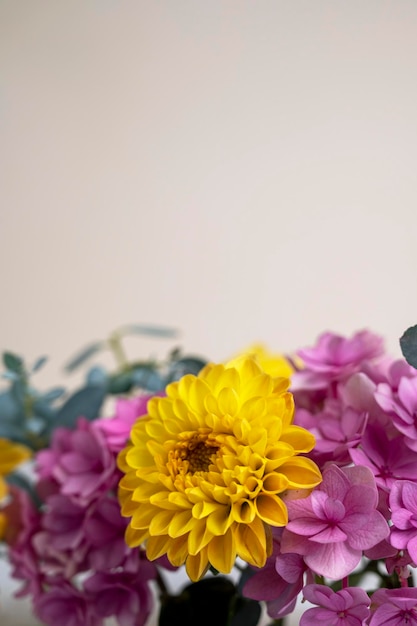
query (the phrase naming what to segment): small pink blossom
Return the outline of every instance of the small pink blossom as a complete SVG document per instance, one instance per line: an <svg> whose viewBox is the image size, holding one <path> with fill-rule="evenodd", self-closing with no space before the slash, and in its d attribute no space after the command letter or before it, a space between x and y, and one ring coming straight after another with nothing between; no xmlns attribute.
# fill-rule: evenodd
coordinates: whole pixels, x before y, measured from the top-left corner
<svg viewBox="0 0 417 626"><path fill-rule="evenodd" d="M323 585L313 584L305 587L303 591L304 598L311 603L319 606L311 608L304 612L300 620L300 626L316 626L321 623L327 626L361 626L365 624L370 612L369 608L370 600L364 589L353 587L348 587L336 592L329 587Z"/></svg>
<svg viewBox="0 0 417 626"><path fill-rule="evenodd" d="M373 475L369 469L364 467L350 467L341 469L335 465L331 465L323 471L323 482L306 498L287 502L289 521L283 532L281 546L281 553L297 553L303 556L308 567L318 574L337 580L349 575L360 562L364 550L370 548L389 535L388 523L376 508L378 504L378 493Z"/></svg>

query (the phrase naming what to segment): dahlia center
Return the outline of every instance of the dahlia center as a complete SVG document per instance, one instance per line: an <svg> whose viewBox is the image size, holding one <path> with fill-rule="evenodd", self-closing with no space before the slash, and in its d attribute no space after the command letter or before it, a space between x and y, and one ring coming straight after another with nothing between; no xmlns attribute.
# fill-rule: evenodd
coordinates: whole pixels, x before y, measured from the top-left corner
<svg viewBox="0 0 417 626"><path fill-rule="evenodd" d="M199 472L205 472L209 470L209 466L213 463L214 459L213 458L217 451L217 446L208 445L206 442L200 441L194 442L196 441L191 440L186 448L184 460L188 461L188 471L192 473Z"/></svg>
<svg viewBox="0 0 417 626"><path fill-rule="evenodd" d="M196 434L182 443L177 447L175 455L178 460L179 470L182 466L182 472L194 474L196 472L208 472L210 467L214 462L219 445L213 442L207 442L207 435Z"/></svg>

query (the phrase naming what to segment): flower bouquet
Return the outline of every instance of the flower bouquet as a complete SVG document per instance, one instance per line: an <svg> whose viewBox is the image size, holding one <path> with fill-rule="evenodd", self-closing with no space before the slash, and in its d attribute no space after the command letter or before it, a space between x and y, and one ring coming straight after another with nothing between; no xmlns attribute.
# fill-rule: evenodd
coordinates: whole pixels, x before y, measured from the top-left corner
<svg viewBox="0 0 417 626"><path fill-rule="evenodd" d="M316 345L284 358L257 346L219 365L173 350L165 360L127 361L121 341L127 332L170 335L170 330L133 326L114 333L107 341L94 343L72 360L67 369L74 370L103 347L111 347L119 364L112 374L100 367L89 369L84 387L69 395L62 387L41 393L34 389L29 379L46 361L41 358L31 370L12 352L3 356L8 387L0 394L0 521L0 533L13 577L22 583L17 595L31 597L34 615L47 626L101 626L111 622L121 626L176 625L252 626L285 623L298 606L299 625L372 626L417 626L417 592L412 575L417 563L417 369L417 327L410 328L400 340L405 359L393 360L384 351L382 339L366 330L347 338L329 332L320 336ZM172 589L172 579L182 576L183 588ZM32 454L32 472L20 469Z"/></svg>

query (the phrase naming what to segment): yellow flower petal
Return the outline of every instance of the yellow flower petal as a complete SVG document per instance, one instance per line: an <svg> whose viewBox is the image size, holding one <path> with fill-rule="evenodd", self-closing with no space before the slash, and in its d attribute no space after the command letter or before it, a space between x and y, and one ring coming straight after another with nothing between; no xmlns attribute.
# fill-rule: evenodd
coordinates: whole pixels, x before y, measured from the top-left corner
<svg viewBox="0 0 417 626"><path fill-rule="evenodd" d="M14 470L16 466L29 459L31 455L31 451L25 446L11 442L8 439L0 438L0 475L5 475Z"/></svg>

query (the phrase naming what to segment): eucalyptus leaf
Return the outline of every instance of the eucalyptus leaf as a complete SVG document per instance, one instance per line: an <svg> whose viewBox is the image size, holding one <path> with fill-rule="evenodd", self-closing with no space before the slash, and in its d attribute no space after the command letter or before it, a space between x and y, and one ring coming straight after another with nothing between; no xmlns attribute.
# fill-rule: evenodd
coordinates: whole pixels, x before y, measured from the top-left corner
<svg viewBox="0 0 417 626"><path fill-rule="evenodd" d="M55 426L63 426L71 428L75 426L76 422L79 417L84 417L89 420L93 420L99 416L100 410L106 394L106 390L103 386L95 385L88 385L74 393L64 404L58 411L56 415Z"/></svg>
<svg viewBox="0 0 417 626"><path fill-rule="evenodd" d="M43 402L47 403L51 403L63 396L67 390L63 387L56 387L41 395L40 398Z"/></svg>
<svg viewBox="0 0 417 626"><path fill-rule="evenodd" d="M25 383L22 379L18 379L12 384L11 389L11 394L16 401L18 407L20 411L24 413L24 409L27 387Z"/></svg>
<svg viewBox="0 0 417 626"><path fill-rule="evenodd" d="M131 390L134 385L133 378L133 371L125 372L111 376L108 382L108 393L116 395L118 394L127 393Z"/></svg>
<svg viewBox="0 0 417 626"><path fill-rule="evenodd" d="M24 416L21 411L21 406L20 404L13 395L10 390L0 394L0 424L5 421L10 421L17 420L20 416L23 420Z"/></svg>
<svg viewBox="0 0 417 626"><path fill-rule="evenodd" d="M104 348L106 345L104 342L100 341L91 344L82 350L65 365L65 371L70 373L76 369L95 354Z"/></svg>
<svg viewBox="0 0 417 626"><path fill-rule="evenodd" d="M174 338L178 335L178 331L172 328L160 326L148 325L131 324L123 326L120 330L119 333L123 335L130 334L148 335L149 336L168 338Z"/></svg>
<svg viewBox="0 0 417 626"><path fill-rule="evenodd" d="M400 345L402 353L407 362L412 366L417 369L417 324L407 329L404 333L400 339Z"/></svg>
<svg viewBox="0 0 417 626"><path fill-rule="evenodd" d="M3 362L6 369L16 373L17 374L22 375L24 372L24 363L22 358L15 354L10 352L3 352Z"/></svg>
<svg viewBox="0 0 417 626"><path fill-rule="evenodd" d="M88 384L99 385L103 385L103 386L107 385L108 377L106 370L103 367L98 366L91 368L87 374L87 380Z"/></svg>
<svg viewBox="0 0 417 626"><path fill-rule="evenodd" d="M33 404L33 413L43 418L44 420L51 421L53 420L58 409L50 405L52 404L42 396L36 400Z"/></svg>
<svg viewBox="0 0 417 626"><path fill-rule="evenodd" d="M132 380L134 384L144 390L152 392L161 391L165 386L164 382L160 374L151 366L144 365L135 368L132 372Z"/></svg>
<svg viewBox="0 0 417 626"><path fill-rule="evenodd" d="M0 420L0 437L8 439L15 442L23 443L28 444L27 439L24 431L21 426L15 423L7 422Z"/></svg>
<svg viewBox="0 0 417 626"><path fill-rule="evenodd" d="M1 375L2 378L11 381L15 381L20 379L19 375L12 371L8 370Z"/></svg>
<svg viewBox="0 0 417 626"><path fill-rule="evenodd" d="M47 362L48 358L47 356L42 356L37 359L32 367L32 373L34 373L41 369L45 364Z"/></svg>
<svg viewBox="0 0 417 626"><path fill-rule="evenodd" d="M26 429L30 434L39 435L45 430L45 419L35 415L26 420Z"/></svg>
<svg viewBox="0 0 417 626"><path fill-rule="evenodd" d="M6 480L8 484L14 486L18 488L26 491L30 496L33 502L37 508L41 508L42 502L33 485L30 480L19 472L14 472L7 475Z"/></svg>
<svg viewBox="0 0 417 626"><path fill-rule="evenodd" d="M169 367L167 375L166 382L171 382L179 379L188 374L197 375L206 364L208 362L199 357L189 357L184 357L172 362Z"/></svg>

